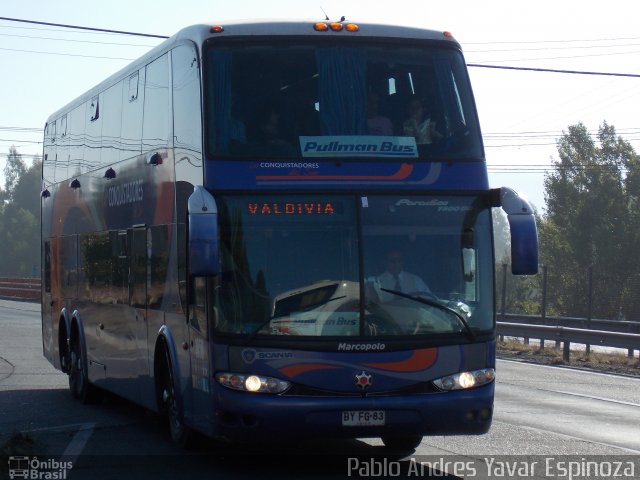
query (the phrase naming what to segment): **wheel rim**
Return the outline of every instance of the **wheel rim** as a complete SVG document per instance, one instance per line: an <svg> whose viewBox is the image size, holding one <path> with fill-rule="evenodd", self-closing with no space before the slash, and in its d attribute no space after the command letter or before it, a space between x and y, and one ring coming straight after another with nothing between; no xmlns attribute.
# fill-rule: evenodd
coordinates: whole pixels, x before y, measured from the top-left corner
<svg viewBox="0 0 640 480"><path fill-rule="evenodd" d="M184 429L184 426L179 414L179 409L174 390L171 377L172 376L168 375L167 382L168 384L163 391L163 398L168 418L171 435L173 439L179 439Z"/></svg>
<svg viewBox="0 0 640 480"><path fill-rule="evenodd" d="M71 389L74 395L78 397L81 396L84 388L85 380L85 371L81 351L80 353L79 345L75 342L69 356L70 360L69 380Z"/></svg>

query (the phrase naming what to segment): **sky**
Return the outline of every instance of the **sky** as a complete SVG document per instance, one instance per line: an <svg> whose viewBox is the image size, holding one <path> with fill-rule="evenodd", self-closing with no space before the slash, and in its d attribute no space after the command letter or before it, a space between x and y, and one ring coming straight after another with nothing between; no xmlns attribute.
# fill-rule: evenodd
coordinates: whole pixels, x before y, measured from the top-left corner
<svg viewBox="0 0 640 480"><path fill-rule="evenodd" d="M512 0L464 1L394 0L386 3L366 0L237 0L232 2L216 0L111 0L107 2L88 2L84 0L0 0L0 16L4 17L170 36L185 26L200 23L222 24L226 21L244 19L322 20L325 12L334 20L344 15L350 21L394 24L450 31L461 44L468 64L569 70L640 75L640 3L634 0L583 1L567 0L516 2ZM510 186L527 198L544 214L544 175L558 158L555 142L569 126L581 122L595 134L604 121L616 127L618 133L640 152L640 79L602 75L582 75L468 67L481 123L492 187ZM10 146L15 145L29 165L33 156L42 153L42 127L50 114L161 42L156 39L109 34L97 34L0 20L0 186L5 187L2 172Z"/></svg>

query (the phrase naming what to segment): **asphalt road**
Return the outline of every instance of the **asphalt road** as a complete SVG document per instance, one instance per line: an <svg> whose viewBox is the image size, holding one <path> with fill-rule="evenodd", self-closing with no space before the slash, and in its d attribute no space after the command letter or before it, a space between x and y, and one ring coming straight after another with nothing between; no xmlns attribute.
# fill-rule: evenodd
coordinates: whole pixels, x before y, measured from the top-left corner
<svg viewBox="0 0 640 480"><path fill-rule="evenodd" d="M170 443L163 421L155 415L115 397L108 397L99 405L82 405L71 398L67 386L67 377L51 367L42 355L39 304L0 301L0 445L4 445L14 431L26 433L36 441L32 454L42 461L60 462L38 466L44 472L63 471L67 479L88 478L92 480L119 478L225 478L351 478L395 475L394 467L413 468L418 462L452 461L443 469L469 479L468 471L456 471L452 462L483 461L488 456L517 455L535 462L543 456L557 458L566 455L640 459L640 379L600 374L569 369L499 361L494 423L489 434L477 437L428 437L410 457L383 457L381 442L373 440L263 445L235 447L204 440L196 450L187 453ZM0 478L8 477L9 468L17 465L15 460L6 467L0 463ZM520 478L564 478L545 476L542 470ZM426 477L425 472L414 468L415 476ZM639 462L632 478L640 478ZM71 462L73 468L66 471L64 462ZM472 478L497 478L501 476L482 477L477 475ZM631 457L607 457L612 455L627 455Z"/></svg>

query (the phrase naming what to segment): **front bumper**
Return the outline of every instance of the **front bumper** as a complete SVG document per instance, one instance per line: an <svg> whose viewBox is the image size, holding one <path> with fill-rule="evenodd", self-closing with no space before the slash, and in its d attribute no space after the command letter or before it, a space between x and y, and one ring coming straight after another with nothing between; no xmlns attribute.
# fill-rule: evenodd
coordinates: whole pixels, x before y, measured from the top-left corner
<svg viewBox="0 0 640 480"><path fill-rule="evenodd" d="M360 438L402 435L476 435L486 433L491 425L493 408L494 382L484 386L467 390L398 396L336 397L297 396L256 394L234 391L221 387L217 390L213 431L214 435L236 441L261 441L278 439L330 437L337 438ZM342 426L342 412L351 410L385 410L385 426Z"/></svg>

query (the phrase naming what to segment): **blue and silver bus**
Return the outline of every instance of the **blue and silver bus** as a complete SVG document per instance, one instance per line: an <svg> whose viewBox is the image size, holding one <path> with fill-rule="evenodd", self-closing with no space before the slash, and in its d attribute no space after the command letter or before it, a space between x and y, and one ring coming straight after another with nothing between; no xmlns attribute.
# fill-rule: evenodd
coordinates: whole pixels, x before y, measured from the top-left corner
<svg viewBox="0 0 640 480"><path fill-rule="evenodd" d="M42 203L42 324L44 356L68 376L72 395L86 402L105 389L167 416L172 439L183 444L193 432L231 440L320 437L380 437L390 449L414 449L425 435L482 434L490 428L493 411L496 341L492 207L503 207L510 221L513 273L534 274L537 270L537 232L531 205L508 188L490 189L478 118L461 47L447 31L342 22L235 23L189 26L50 116L45 126Z"/></svg>

